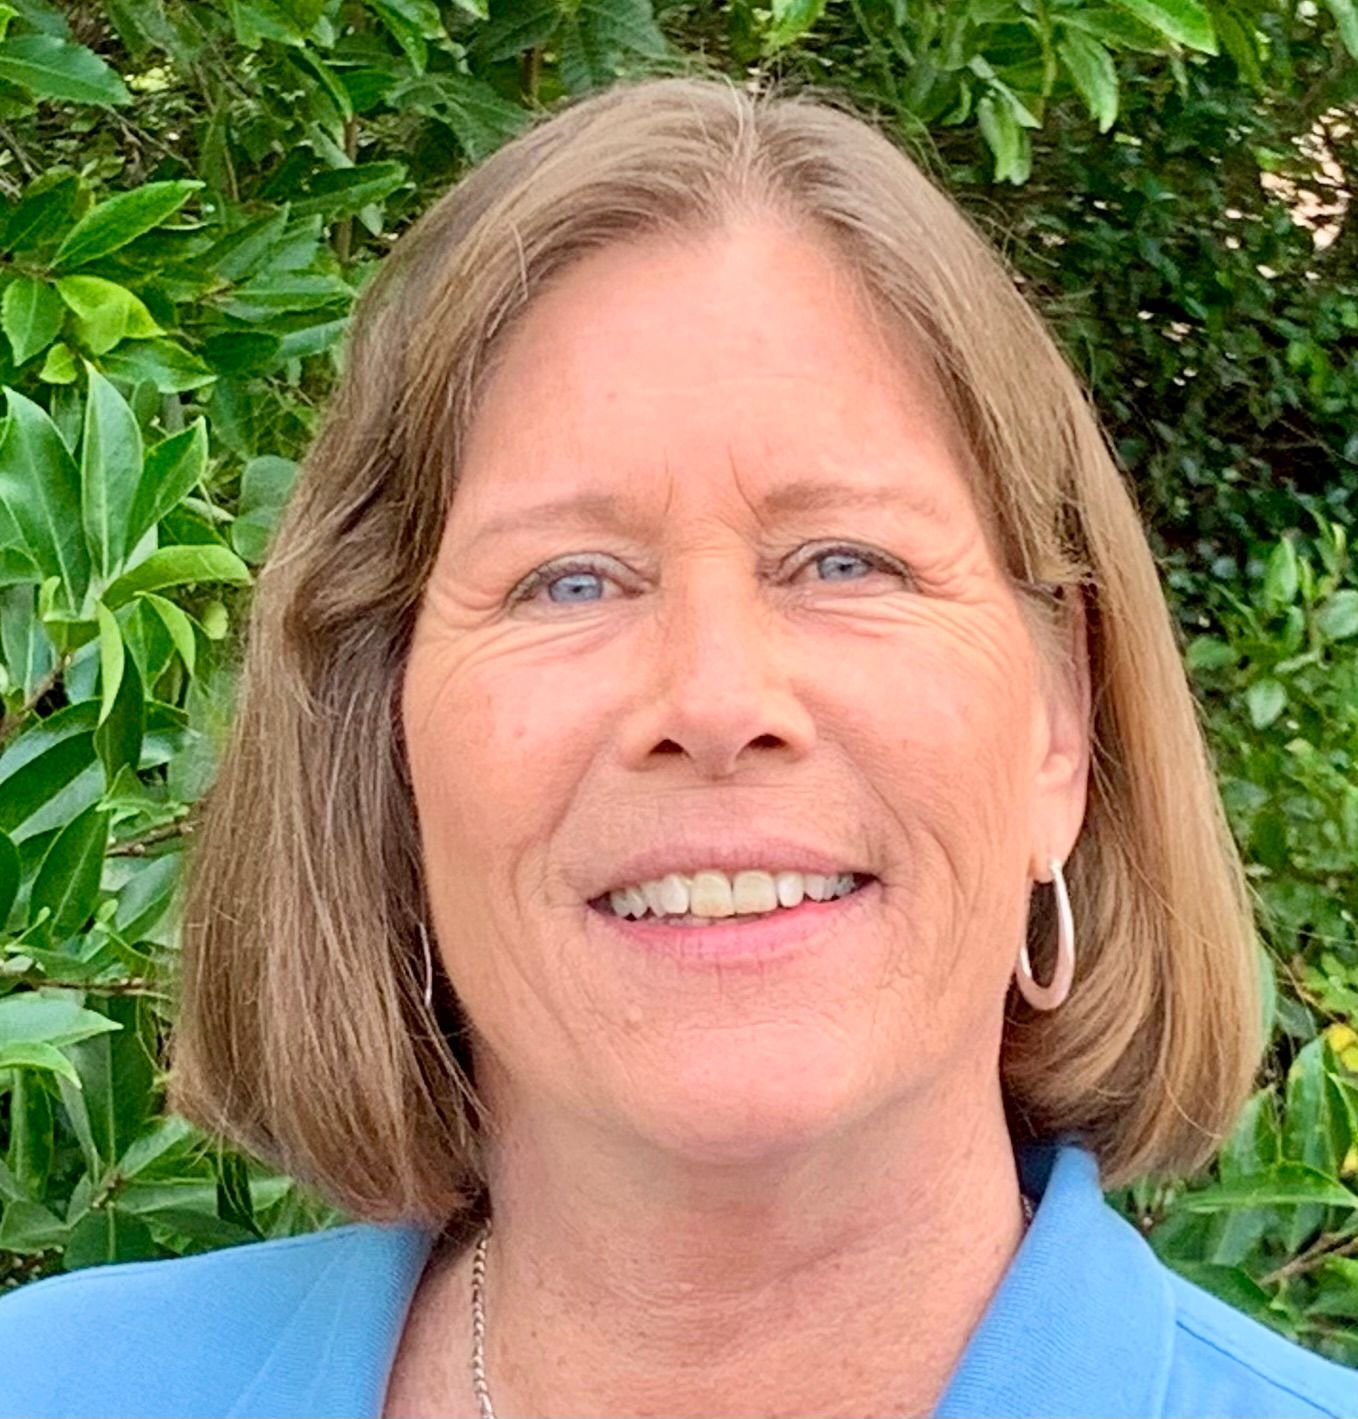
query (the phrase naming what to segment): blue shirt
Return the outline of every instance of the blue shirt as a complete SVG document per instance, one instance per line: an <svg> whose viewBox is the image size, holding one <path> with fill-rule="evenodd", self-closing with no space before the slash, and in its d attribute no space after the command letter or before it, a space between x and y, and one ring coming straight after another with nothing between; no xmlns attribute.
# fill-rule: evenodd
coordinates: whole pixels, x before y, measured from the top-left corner
<svg viewBox="0 0 1358 1419"><path fill-rule="evenodd" d="M314 1416L379 1416L407 1310L435 1236L413 1225L352 1224L309 1235L264 1241L193 1256L82 1269L30 1283L0 1298L0 1416ZM1040 1202L1031 1226L965 1349L935 1413L941 1419L986 1416L1255 1416L1318 1416L1358 1419L1358 1371L1322 1358L1179 1277L1159 1260L1144 1238L1102 1195L1094 1155L1070 1140L1019 1149L1022 1184Z"/></svg>

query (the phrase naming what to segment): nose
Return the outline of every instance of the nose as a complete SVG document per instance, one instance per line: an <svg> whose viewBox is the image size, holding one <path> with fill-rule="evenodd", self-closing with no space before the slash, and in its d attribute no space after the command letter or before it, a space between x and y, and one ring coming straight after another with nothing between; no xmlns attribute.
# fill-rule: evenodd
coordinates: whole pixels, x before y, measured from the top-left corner
<svg viewBox="0 0 1358 1419"><path fill-rule="evenodd" d="M692 568L684 582L662 593L646 655L638 657L636 672L643 682L622 728L622 748L629 767L651 767L664 755L685 754L703 778L722 779L770 754L790 760L806 755L816 740L813 718L793 687L792 647L786 627L761 596L757 581L747 569L709 565Z"/></svg>

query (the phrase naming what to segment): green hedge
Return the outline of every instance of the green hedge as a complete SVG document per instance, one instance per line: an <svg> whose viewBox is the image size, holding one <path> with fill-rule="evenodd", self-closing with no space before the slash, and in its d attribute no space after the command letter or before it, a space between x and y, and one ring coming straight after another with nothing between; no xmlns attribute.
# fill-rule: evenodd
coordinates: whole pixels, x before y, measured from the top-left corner
<svg viewBox="0 0 1358 1419"><path fill-rule="evenodd" d="M181 857L230 715L242 609L328 392L353 299L401 230L460 173L561 99L636 73L712 72L848 91L954 193L1008 256L1092 389L1152 529L1276 970L1271 1057L1254 1096L1209 1176L1151 1180L1110 1197L1176 1269L1317 1351L1358 1366L1358 597L1349 546L1358 476L1358 245L1342 211L1358 87L1358 9L1348 0L1314 6L1245 0L859 0L665 4L655 0L119 0L64 4L0 2L0 380L7 394L0 457L0 1283L102 1262L186 1253L345 1221L292 1182L211 1143L162 1109Z"/></svg>

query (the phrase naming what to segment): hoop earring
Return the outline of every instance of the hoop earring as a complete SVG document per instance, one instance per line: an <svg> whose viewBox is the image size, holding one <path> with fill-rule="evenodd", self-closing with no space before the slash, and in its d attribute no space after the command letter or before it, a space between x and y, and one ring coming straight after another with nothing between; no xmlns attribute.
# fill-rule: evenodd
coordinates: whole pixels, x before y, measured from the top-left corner
<svg viewBox="0 0 1358 1419"><path fill-rule="evenodd" d="M424 922L420 920L418 924L422 939L425 968L425 978L424 999L426 1007L432 1008L433 984L432 956L428 937Z"/></svg>
<svg viewBox="0 0 1358 1419"><path fill-rule="evenodd" d="M1026 938L1021 946L1016 979L1020 991L1029 1004L1040 1010L1052 1010L1062 1004L1068 996L1073 979L1075 959L1073 916L1060 860L1052 857L1049 861L1056 898L1058 923L1057 944L1057 961L1052 981L1046 986L1039 985L1033 977Z"/></svg>

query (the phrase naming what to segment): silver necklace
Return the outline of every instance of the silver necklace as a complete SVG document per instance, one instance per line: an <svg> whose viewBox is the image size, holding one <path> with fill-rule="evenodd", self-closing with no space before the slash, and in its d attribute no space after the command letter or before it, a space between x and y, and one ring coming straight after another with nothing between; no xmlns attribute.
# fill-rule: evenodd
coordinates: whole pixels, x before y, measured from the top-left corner
<svg viewBox="0 0 1358 1419"><path fill-rule="evenodd" d="M488 1219L482 1230L474 1249L471 1273L472 1349L471 1367L474 1392L479 1406L480 1419L496 1419L487 1383L485 1357L485 1277L487 1249L493 1227ZM1033 1219L1034 1205L1026 1193L1020 1193L1025 1219L1025 1231Z"/></svg>

